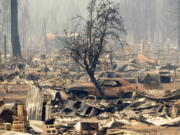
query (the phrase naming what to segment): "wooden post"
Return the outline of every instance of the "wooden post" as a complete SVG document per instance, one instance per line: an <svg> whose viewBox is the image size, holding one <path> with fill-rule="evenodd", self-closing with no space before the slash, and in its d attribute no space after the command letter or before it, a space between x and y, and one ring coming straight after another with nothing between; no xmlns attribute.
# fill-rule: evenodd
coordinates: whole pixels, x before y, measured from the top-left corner
<svg viewBox="0 0 180 135"><path fill-rule="evenodd" d="M23 117L24 115L24 105L20 104L18 105L17 106L17 116L19 117Z"/></svg>

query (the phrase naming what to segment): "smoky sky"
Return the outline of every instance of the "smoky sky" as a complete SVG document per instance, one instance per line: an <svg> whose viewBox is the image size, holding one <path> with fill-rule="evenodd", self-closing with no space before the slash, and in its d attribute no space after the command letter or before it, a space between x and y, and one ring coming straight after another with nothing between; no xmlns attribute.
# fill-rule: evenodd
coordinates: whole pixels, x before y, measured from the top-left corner
<svg viewBox="0 0 180 135"><path fill-rule="evenodd" d="M113 1L119 1L121 6L120 7L120 15L123 17L127 31L129 40L133 40L136 36L139 43L141 40L145 40L149 41L152 40L163 41L169 38L175 41L176 33L175 28L176 30L176 17L174 17L175 11L175 6L177 6L173 4L175 0L117 0ZM42 25L43 19L47 19L47 33L62 34L67 27L73 27L72 22L73 24L72 18L78 15L85 17L88 17L87 7L89 0L19 0L19 18L21 25L26 17L21 16L24 8L28 9L27 10L29 15L30 24L26 31L32 31L31 36L38 39L42 38ZM168 21L172 19L174 21ZM138 34L139 31L139 36Z"/></svg>
<svg viewBox="0 0 180 135"><path fill-rule="evenodd" d="M87 12L86 9L88 2L88 0L29 0L27 4L28 4L29 12L32 23L36 25L40 25L42 22L43 18L47 18L48 22L48 30L51 31L52 27L52 25L56 25L57 28L62 30L59 31L62 31L65 26L70 20L72 17L77 15L86 16Z"/></svg>

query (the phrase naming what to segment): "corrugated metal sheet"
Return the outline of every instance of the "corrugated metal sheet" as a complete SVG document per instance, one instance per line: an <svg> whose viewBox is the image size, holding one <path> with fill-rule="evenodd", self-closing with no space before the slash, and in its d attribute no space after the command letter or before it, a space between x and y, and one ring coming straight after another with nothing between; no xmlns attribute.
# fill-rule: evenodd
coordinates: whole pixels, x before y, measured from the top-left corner
<svg viewBox="0 0 180 135"><path fill-rule="evenodd" d="M31 89L28 93L26 101L26 108L28 120L41 120L42 118L42 114L43 102L43 98L42 91L36 87L34 86L33 85Z"/></svg>

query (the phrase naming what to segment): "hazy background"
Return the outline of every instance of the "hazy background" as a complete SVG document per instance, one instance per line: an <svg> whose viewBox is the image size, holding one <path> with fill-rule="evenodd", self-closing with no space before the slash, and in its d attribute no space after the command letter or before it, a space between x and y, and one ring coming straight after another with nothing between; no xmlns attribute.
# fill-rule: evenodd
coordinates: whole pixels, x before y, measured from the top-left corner
<svg viewBox="0 0 180 135"><path fill-rule="evenodd" d="M127 31L126 39L130 44L135 45L140 43L143 41L147 42L153 45L160 44L164 45L169 41L173 47L177 45L178 34L177 30L179 29L178 22L177 0L114 0L116 1L120 1L121 5L120 10L121 15L124 19L124 24ZM79 15L87 18L87 12L86 7L90 0L18 0L19 4L19 31L21 43L23 48L30 48L42 46L43 42L43 24L45 21L46 27L46 33L61 34L65 31L63 29L72 28L74 24L71 20L72 17ZM2 19L0 22L0 27L3 26L5 27L1 33L6 34L10 42L10 6L8 6L3 9L3 5L1 3L0 7L1 11L0 16ZM9 0L1 0L2 3L3 1L8 3ZM5 25L1 25L3 21L4 20ZM0 35L1 39L3 37Z"/></svg>

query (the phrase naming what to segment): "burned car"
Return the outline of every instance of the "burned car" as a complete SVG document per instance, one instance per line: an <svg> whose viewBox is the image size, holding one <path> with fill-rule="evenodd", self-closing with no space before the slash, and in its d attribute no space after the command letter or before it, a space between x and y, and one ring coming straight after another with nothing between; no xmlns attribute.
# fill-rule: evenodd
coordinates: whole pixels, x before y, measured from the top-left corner
<svg viewBox="0 0 180 135"><path fill-rule="evenodd" d="M131 73L121 73L116 71L110 70L108 71L103 72L99 75L99 79L104 78L112 78L110 79L114 78L117 79L120 78L118 79L122 78L121 79L126 81L131 84L138 84L138 80L137 75L135 75Z"/></svg>
<svg viewBox="0 0 180 135"><path fill-rule="evenodd" d="M173 75L170 70L161 70L159 71L160 81L162 83L169 83L173 82L174 78Z"/></svg>
<svg viewBox="0 0 180 135"><path fill-rule="evenodd" d="M127 82L127 81L117 78L100 78L102 79L98 80L99 84L100 84L104 91L104 96L107 98L121 98L119 97L131 98L133 94L139 88L135 85L132 85ZM68 91L73 97L77 97L82 98L89 95L93 95L97 97L100 97L100 95L93 83L81 83L77 84L71 84L73 85L69 86Z"/></svg>

